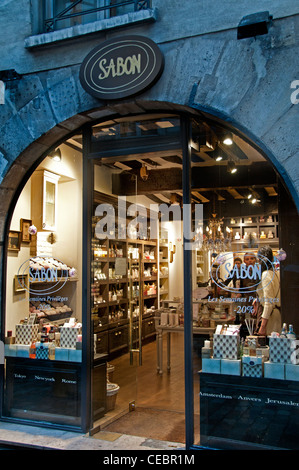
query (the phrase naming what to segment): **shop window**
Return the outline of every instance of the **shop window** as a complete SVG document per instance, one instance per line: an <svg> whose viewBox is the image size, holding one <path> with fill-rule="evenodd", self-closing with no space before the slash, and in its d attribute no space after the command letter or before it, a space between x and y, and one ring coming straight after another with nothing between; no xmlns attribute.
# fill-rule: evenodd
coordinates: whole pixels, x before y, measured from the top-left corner
<svg viewBox="0 0 299 470"><path fill-rule="evenodd" d="M81 283L81 209L82 203L81 182L82 154L78 151L72 150L66 145L60 145L60 162L48 155L33 173L21 193L18 200L11 219L7 257L7 266L5 334L6 383L4 405L4 414L10 417L46 421L57 424L70 424L80 427L81 415L82 310Z"/></svg>
<svg viewBox="0 0 299 470"><path fill-rule="evenodd" d="M289 271L296 262L294 251L287 248L296 237L288 232L285 209L297 220L292 204L281 184L273 167L263 154L234 132L228 132L225 126L202 120L191 120L190 157L190 188L183 187L182 176L184 161L182 126L179 117L170 115L129 119L115 119L93 126L90 149L94 159L94 204L92 225L91 304L93 331L97 338L97 354L106 352L114 372L113 381L118 387L115 409L121 411L124 384L122 378L125 369L129 377L129 360L126 355L139 353L141 344L142 357L151 357L150 364L144 359L144 367L152 371L155 360L158 374L152 381L161 392L159 378L164 373L176 374L176 381L183 383L184 379L180 374L181 359L184 355L184 333L186 324L193 323L190 343L193 372L185 377L185 386L191 385L194 395L193 416L187 415L190 422L194 419L194 443L205 442L205 432L228 433L225 421L216 423L209 415L210 404L200 397L214 393L214 383L207 388L202 380L202 394L198 372L217 374L224 380L225 376L249 379L245 386L250 394L250 379L263 379L270 373L277 373L277 357L270 356L272 338L280 340L283 323L287 324L288 332L299 327L291 302L295 305L298 280L294 271L291 278ZM144 205L147 213L158 204L174 211L168 221L160 221L157 237L147 231L134 230L128 213L123 227L119 226L118 215L118 197L125 198L127 208L130 203ZM280 315L280 324L273 324L270 319L265 337L256 335L261 317L254 316L256 297L263 304L266 297ZM142 367L130 376L132 399L152 409L159 408L163 401L156 403L143 391L149 386L143 380ZM191 237L191 274L184 278L185 239L184 212L184 192L190 189ZM113 204L117 227L110 226L107 234L101 238L96 228L103 218L97 208L106 203ZM175 397L167 394L167 409L179 411L184 400L183 390L176 390ZM120 255L128 264L128 271L115 280L117 261ZM263 294L260 286L266 265L269 273L270 294ZM185 285L191 283L192 307L186 311ZM145 332L145 323L149 326L154 315L155 329ZM287 375L283 375L283 380L295 376L291 366ZM243 438L238 427L231 438ZM243 424L244 434L247 430L246 419ZM259 397L250 395L259 404ZM114 306L119 294L120 302ZM225 395L225 385L220 393Z"/></svg>

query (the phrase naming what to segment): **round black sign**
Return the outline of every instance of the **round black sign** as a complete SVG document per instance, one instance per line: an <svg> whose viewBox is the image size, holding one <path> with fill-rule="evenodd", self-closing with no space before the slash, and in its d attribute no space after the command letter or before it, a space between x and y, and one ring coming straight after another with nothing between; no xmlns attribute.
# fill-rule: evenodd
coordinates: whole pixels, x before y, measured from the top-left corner
<svg viewBox="0 0 299 470"><path fill-rule="evenodd" d="M164 62L162 53L156 44L151 40L145 37L139 36L126 36L122 38L117 38L106 41L92 50L86 57L83 62L80 69L80 82L84 89L90 94L101 99L119 99L134 95L143 91L153 85L160 76L163 70Z"/></svg>

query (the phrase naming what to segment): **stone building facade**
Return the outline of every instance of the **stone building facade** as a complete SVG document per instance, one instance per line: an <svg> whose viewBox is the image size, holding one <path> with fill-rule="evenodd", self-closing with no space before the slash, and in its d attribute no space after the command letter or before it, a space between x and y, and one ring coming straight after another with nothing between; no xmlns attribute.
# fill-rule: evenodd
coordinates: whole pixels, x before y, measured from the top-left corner
<svg viewBox="0 0 299 470"><path fill-rule="evenodd" d="M294 202L294 206L299 210L299 141L298 126L299 76L298 57L299 5L294 0L274 1L224 1L191 0L184 2L177 0L152 0L149 8L48 33L41 32L39 0L4 0L0 6L1 79L5 85L4 103L0 105L0 239L2 247L7 231L7 216L34 166L53 149L82 126L113 116L125 116L155 112L174 111L197 115L201 113L223 121L259 149L271 163L281 177ZM151 38L163 52L165 63L163 74L154 86L139 95L118 101L102 101L86 93L79 80L79 69L85 57L98 43L111 38L134 34ZM266 35L237 40L237 27L243 16L267 10L273 18ZM5 257L1 255L1 274Z"/></svg>

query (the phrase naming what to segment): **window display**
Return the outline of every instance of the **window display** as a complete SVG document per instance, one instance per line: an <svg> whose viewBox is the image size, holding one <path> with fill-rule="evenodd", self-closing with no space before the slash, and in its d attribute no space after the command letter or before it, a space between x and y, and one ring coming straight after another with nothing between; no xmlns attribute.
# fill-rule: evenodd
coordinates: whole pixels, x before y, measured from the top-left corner
<svg viewBox="0 0 299 470"><path fill-rule="evenodd" d="M4 333L6 373L6 385L4 397L6 416L39 420L56 423L80 425L80 379L82 359L82 321L81 292L81 214L73 210L73 202L78 201L77 210L81 208L81 153L70 152L65 144L61 148L61 159L58 163L49 155L34 172L21 193L11 218L11 231L20 228L20 243L17 251L8 252L7 261L5 334ZM47 404L37 398L38 394L46 398Z"/></svg>

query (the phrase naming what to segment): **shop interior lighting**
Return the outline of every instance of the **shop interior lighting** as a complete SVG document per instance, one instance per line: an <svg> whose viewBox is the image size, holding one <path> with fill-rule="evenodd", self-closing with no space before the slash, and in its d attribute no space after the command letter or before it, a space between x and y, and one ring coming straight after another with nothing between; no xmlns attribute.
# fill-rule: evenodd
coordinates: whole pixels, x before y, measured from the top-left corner
<svg viewBox="0 0 299 470"><path fill-rule="evenodd" d="M247 197L249 201L251 204L255 204L259 202L260 202L260 198L259 194L254 191L251 190L251 191L248 195Z"/></svg>
<svg viewBox="0 0 299 470"><path fill-rule="evenodd" d="M49 155L54 161L59 162L61 161L61 150L58 148L56 149L49 154Z"/></svg>
<svg viewBox="0 0 299 470"><path fill-rule="evenodd" d="M223 144L228 145L228 146L233 144L233 140L232 135L231 133L226 133L223 140Z"/></svg>
<svg viewBox="0 0 299 470"><path fill-rule="evenodd" d="M227 169L229 173L234 174L237 172L237 168L234 162L233 161L229 161L228 164L228 165Z"/></svg>
<svg viewBox="0 0 299 470"><path fill-rule="evenodd" d="M219 141L216 146L215 150L210 153L211 158L212 158L217 162L219 162L227 158L227 156L225 152L219 143Z"/></svg>

